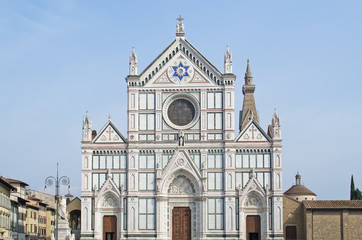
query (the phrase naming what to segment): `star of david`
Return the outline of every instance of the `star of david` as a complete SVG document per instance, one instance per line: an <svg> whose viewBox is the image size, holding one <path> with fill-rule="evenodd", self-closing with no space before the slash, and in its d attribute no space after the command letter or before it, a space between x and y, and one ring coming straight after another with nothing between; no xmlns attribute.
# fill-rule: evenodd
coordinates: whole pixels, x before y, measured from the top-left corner
<svg viewBox="0 0 362 240"><path fill-rule="evenodd" d="M176 77L178 77L181 82L183 78L183 77L188 76L189 76L187 72L189 67L190 66L182 66L184 65L180 62L181 63L177 66L173 66L172 69L173 67L174 72L173 76Z"/></svg>

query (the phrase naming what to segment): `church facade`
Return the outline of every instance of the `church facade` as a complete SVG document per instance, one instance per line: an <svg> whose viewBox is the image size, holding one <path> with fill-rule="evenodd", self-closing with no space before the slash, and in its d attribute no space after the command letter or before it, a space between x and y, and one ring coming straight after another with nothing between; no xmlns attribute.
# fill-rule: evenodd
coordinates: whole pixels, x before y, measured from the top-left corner
<svg viewBox="0 0 362 240"><path fill-rule="evenodd" d="M142 73L138 73L137 58L134 49L130 55L129 74L126 78L128 89L128 131L127 138L119 131L110 118L98 133L94 132L88 112L83 122L82 157L81 238L110 240L121 239L270 239L283 239L282 151L280 121L276 112L273 117L271 124L265 132L259 125L259 117L255 106L253 78L248 61L242 91L244 98L243 107L240 115L239 126L235 126L235 85L236 77L232 72L232 55L228 48L224 57L224 73L218 70L185 38L184 25L180 17L177 27L176 37L172 42ZM235 127L239 130L236 135Z"/></svg>

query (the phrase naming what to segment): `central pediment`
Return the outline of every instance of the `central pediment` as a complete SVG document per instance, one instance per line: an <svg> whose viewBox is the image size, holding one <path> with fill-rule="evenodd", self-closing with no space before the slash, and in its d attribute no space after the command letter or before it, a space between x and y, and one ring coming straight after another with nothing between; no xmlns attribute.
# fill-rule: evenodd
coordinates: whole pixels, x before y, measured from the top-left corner
<svg viewBox="0 0 362 240"><path fill-rule="evenodd" d="M139 75L139 80L142 86L154 88L165 87L178 87L186 85L191 87L204 86L208 86L208 87L221 85L223 77L222 73L215 67L202 55L187 41L178 37Z"/></svg>
<svg viewBox="0 0 362 240"><path fill-rule="evenodd" d="M144 86L149 87L173 87L171 86L177 87L187 85L194 87L195 86L214 86L218 85L207 76L200 71L196 65L185 57L182 52L179 52L176 57L165 66L162 71L155 75L153 79Z"/></svg>

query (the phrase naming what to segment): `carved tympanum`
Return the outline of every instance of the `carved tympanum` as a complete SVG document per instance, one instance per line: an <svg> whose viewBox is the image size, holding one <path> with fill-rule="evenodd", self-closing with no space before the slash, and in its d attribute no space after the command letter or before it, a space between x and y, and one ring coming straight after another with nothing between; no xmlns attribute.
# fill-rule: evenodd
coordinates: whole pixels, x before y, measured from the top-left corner
<svg viewBox="0 0 362 240"><path fill-rule="evenodd" d="M246 206L252 207L252 206L256 207L260 207L262 206L262 202L261 201L258 197L254 196L250 196L246 202Z"/></svg>
<svg viewBox="0 0 362 240"><path fill-rule="evenodd" d="M187 177L183 176L179 176L173 180L169 187L168 192L168 193L175 194L190 194L195 193L195 189L194 186L191 181Z"/></svg>

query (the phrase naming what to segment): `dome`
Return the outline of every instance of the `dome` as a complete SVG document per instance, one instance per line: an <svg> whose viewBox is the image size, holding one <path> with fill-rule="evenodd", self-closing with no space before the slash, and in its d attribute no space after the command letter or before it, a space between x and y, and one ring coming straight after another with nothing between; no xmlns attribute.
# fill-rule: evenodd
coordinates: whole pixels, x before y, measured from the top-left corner
<svg viewBox="0 0 362 240"><path fill-rule="evenodd" d="M316 194L314 193L306 187L303 185L294 185L285 192L283 193L286 195L311 195L316 196Z"/></svg>

